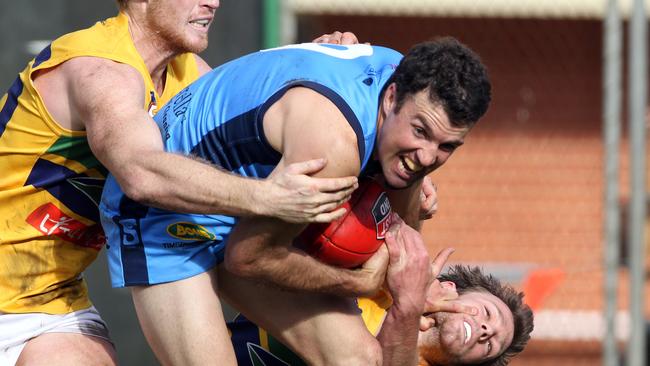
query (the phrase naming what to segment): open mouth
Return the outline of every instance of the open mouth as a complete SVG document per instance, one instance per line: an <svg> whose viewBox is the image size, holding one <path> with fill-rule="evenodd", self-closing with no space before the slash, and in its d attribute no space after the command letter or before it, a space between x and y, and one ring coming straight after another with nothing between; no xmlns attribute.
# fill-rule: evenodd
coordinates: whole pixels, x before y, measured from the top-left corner
<svg viewBox="0 0 650 366"><path fill-rule="evenodd" d="M401 157L399 163L399 169L410 174L416 173L422 169L420 165L416 163L412 160L406 157Z"/></svg>
<svg viewBox="0 0 650 366"><path fill-rule="evenodd" d="M198 19L188 22L192 25L198 28L200 28L207 29L209 26L211 22L211 19Z"/></svg>
<svg viewBox="0 0 650 366"><path fill-rule="evenodd" d="M470 339L472 334L472 330L470 325L468 322L464 321L463 324L465 331L465 337L464 344L468 343L468 342Z"/></svg>

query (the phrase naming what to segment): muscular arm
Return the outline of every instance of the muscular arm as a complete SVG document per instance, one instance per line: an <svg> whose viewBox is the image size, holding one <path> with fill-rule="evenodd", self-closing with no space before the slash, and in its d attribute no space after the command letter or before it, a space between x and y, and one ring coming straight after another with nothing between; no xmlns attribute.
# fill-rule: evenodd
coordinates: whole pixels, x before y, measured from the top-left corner
<svg viewBox="0 0 650 366"><path fill-rule="evenodd" d="M432 269L427 251L425 247L421 235L395 215L393 222L386 236L386 244L390 256L390 260L386 278L386 285L393 299L393 303L388 311L380 332L377 337L382 347L384 365L415 365L417 361L417 343L420 318L424 308L427 289L432 280Z"/></svg>
<svg viewBox="0 0 650 366"><path fill-rule="evenodd" d="M314 181L305 175L318 170L324 165L323 161L307 162L277 175L275 180L254 180L240 177L187 157L164 152L160 133L156 125L143 109L145 90L141 75L130 66L99 58L81 57L70 60L55 69L63 89L58 92L43 79L43 94L48 108L64 95L64 104L70 108L62 113L64 121L68 116L69 124L86 130L90 147L97 158L111 171L126 194L133 199L144 204L175 211L198 213L221 213L241 216L252 215L273 215L289 221L329 221L342 212L328 213L353 189L355 178L346 181ZM203 60L197 59L201 73L209 69Z"/></svg>
<svg viewBox="0 0 650 366"><path fill-rule="evenodd" d="M377 254L361 270L348 270L325 265L292 246L293 238L304 228L265 218L249 218L240 221L229 238L225 261L227 269L242 276L267 281L283 288L330 293L347 296L372 293L383 281L384 268L387 260L385 251ZM331 163L316 176L331 177L358 174L360 166L355 134L341 113L331 101L309 89L303 88L292 88L266 113L264 120L264 131L271 145L283 154L280 166L315 156L326 156Z"/></svg>

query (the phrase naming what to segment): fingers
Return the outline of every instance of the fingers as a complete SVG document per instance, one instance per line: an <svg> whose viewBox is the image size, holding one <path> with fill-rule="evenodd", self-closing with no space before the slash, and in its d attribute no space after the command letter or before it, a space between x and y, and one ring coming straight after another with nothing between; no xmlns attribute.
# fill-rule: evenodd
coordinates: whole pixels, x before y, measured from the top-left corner
<svg viewBox="0 0 650 366"><path fill-rule="evenodd" d="M398 238L399 233L399 229L395 227L391 227L386 234L385 241L385 245L387 248L389 256L389 263L392 265L397 264L400 260L403 250L403 245L400 245L400 242Z"/></svg>
<svg viewBox="0 0 650 366"><path fill-rule="evenodd" d="M429 304L425 310L425 312L443 312L460 313L464 313L472 315L477 315L478 311L475 307L464 304L458 301L448 300L442 300Z"/></svg>
<svg viewBox="0 0 650 366"><path fill-rule="evenodd" d="M421 187L422 191L426 196L430 196L430 195L435 193L436 191L435 187L432 182L431 178L429 176L425 176L423 179Z"/></svg>
<svg viewBox="0 0 650 366"><path fill-rule="evenodd" d="M344 190L332 193L321 193L312 197L312 200L304 210L304 211L313 215L327 212L332 210L342 205L350 199L351 195L354 190L353 188L349 188ZM309 191L304 194L309 196Z"/></svg>
<svg viewBox="0 0 650 366"><path fill-rule="evenodd" d="M347 45L358 44L359 42L355 34L351 32L344 32L341 37L340 44L345 45Z"/></svg>
<svg viewBox="0 0 650 366"><path fill-rule="evenodd" d="M325 212L317 214L311 217L306 219L305 222L316 223L328 223L338 219L345 215L347 211L345 208L342 207L330 212Z"/></svg>
<svg viewBox="0 0 650 366"><path fill-rule="evenodd" d="M352 192L358 188L358 178L354 176L347 176L349 177L326 178L314 178L314 185L318 191L323 192L335 192L340 193L344 196L349 196ZM336 201L341 199L340 195L336 195Z"/></svg>
<svg viewBox="0 0 650 366"><path fill-rule="evenodd" d="M301 162L293 163L287 166L286 171L288 174L297 175L310 175L316 173L324 168L327 164L327 160L323 158L314 159Z"/></svg>
<svg viewBox="0 0 650 366"><path fill-rule="evenodd" d="M391 222L391 227L394 226L398 226L398 227L404 224L404 222L402 218L395 212L392 213Z"/></svg>
<svg viewBox="0 0 650 366"><path fill-rule="evenodd" d="M349 45L358 44L359 42L355 34L351 32L344 32L336 31L330 34L325 34L313 40L312 42L317 43L338 44L345 45Z"/></svg>
<svg viewBox="0 0 650 366"><path fill-rule="evenodd" d="M431 267L432 273L434 277L437 277L440 273L449 257L455 250L454 248L445 248L438 253L433 261L432 260Z"/></svg>
<svg viewBox="0 0 650 366"><path fill-rule="evenodd" d="M343 196L349 196L358 186L358 178L354 176L350 176L346 177L326 178L317 178L311 177L312 181L306 193L311 195L314 191L321 192L335 192L344 190ZM310 176L322 170L327 165L327 160L323 158L288 164L284 172L289 175L305 175ZM325 202L328 202L335 200L339 200L342 198L338 196L336 198Z"/></svg>
<svg viewBox="0 0 650 366"><path fill-rule="evenodd" d="M420 319L419 326L419 330L423 332L424 332L430 329L435 326L435 320L433 317L429 316L421 316Z"/></svg>
<svg viewBox="0 0 650 366"><path fill-rule="evenodd" d="M342 33L338 31L336 31L330 34L326 34L322 35L314 40L312 42L317 43L340 44Z"/></svg>
<svg viewBox="0 0 650 366"><path fill-rule="evenodd" d="M429 219L436 213L437 209L437 189L428 176L425 176L422 183L421 193L420 196L421 200L420 219L424 220Z"/></svg>

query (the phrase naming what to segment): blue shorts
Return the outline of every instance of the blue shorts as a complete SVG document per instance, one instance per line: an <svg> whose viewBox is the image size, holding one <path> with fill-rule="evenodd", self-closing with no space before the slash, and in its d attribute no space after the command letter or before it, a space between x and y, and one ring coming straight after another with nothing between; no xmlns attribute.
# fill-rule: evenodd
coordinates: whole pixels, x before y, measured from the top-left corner
<svg viewBox="0 0 650 366"><path fill-rule="evenodd" d="M101 219L107 239L108 260L112 286L116 287L150 285L181 280L210 270L223 260L226 240L237 221L234 217L222 215L205 215L181 214L147 207L130 201L130 205L120 204L119 213L103 202L100 206Z"/></svg>

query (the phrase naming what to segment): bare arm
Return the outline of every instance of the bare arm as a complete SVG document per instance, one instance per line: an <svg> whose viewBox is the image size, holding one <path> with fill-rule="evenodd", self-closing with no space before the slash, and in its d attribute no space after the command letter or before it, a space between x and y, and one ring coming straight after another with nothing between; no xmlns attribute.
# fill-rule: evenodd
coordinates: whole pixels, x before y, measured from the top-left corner
<svg viewBox="0 0 650 366"><path fill-rule="evenodd" d="M390 257L386 284L393 300L377 338L382 346L384 365L418 365L418 331L427 331L433 324L433 318L426 316L434 312L442 311L475 314L477 310L472 307L453 301L458 296L452 283L441 283L436 279L448 258L454 252L450 247L440 251L434 260L430 262L422 237L416 230L405 224L400 218L395 218L386 238L386 243Z"/></svg>
<svg viewBox="0 0 650 366"><path fill-rule="evenodd" d="M57 68L65 75L65 91L69 100L71 118L77 119L76 124L85 126L90 146L94 154L114 175L125 193L133 199L148 205L181 212L206 213L221 213L241 216L254 215L274 216L292 222L329 221L342 214L341 210L329 212L348 196L355 187L356 179L351 177L338 180L315 180L306 176L324 168L326 161L312 161L288 167L268 180L246 179L184 156L164 152L158 128L142 107L144 103L144 85L139 73L130 66L99 58L83 57L70 60Z"/></svg>
<svg viewBox="0 0 650 366"><path fill-rule="evenodd" d="M239 222L232 233L227 247L225 263L228 270L242 276L270 282L283 288L330 293L345 296L374 293L383 281L388 254L382 250L367 262L362 269L350 270L329 266L309 256L292 246L293 238L302 230L303 226L289 225L275 220L260 218L249 218ZM269 142L284 154L280 166L302 159L325 155L331 163L316 175L329 177L359 174L359 159L354 132L338 109L326 98L307 88L292 88L269 110L264 119L264 129Z"/></svg>
<svg viewBox="0 0 650 366"><path fill-rule="evenodd" d="M396 214L393 219L393 223L386 236L386 245L388 249L390 260L386 280L386 285L393 299L393 304L389 309L379 334L377 338L382 346L384 365L417 365L417 342L420 319L424 308L427 289L432 279L432 270L428 254L419 233L411 227L405 224Z"/></svg>

